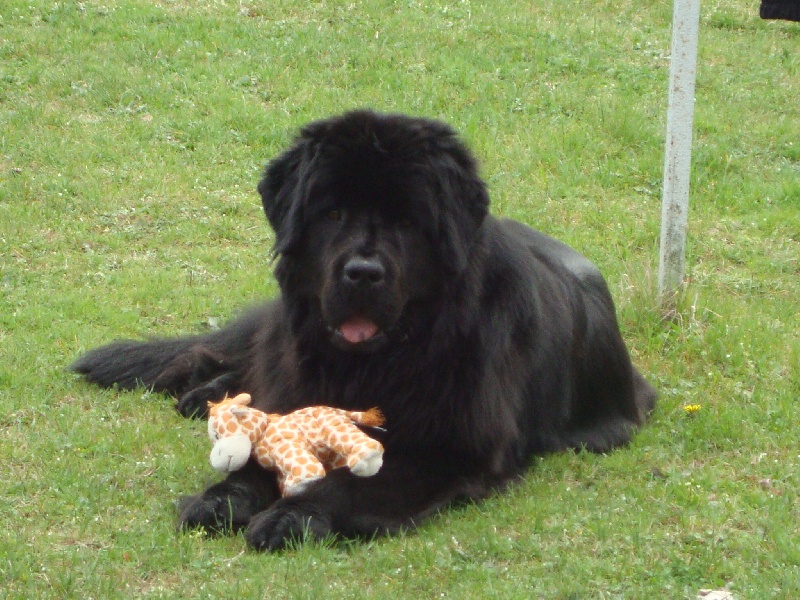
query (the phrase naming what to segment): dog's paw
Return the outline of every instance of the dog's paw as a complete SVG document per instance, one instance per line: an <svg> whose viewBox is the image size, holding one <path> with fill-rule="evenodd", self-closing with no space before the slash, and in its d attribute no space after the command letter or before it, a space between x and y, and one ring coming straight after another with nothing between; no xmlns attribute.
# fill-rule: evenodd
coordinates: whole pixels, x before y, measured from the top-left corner
<svg viewBox="0 0 800 600"><path fill-rule="evenodd" d="M278 502L273 507L254 516L251 520L245 533L245 537L249 546L257 551L279 551L296 544L312 540L322 540L332 537L333 533L329 518L320 512L304 506L285 502Z"/></svg>
<svg viewBox="0 0 800 600"><path fill-rule="evenodd" d="M269 482L256 470L249 465L244 469L232 475L227 479L209 488L201 494L182 498L178 504L179 513L178 526L180 531L200 529L212 535L239 531L247 526L253 516L268 507L278 496L277 486L274 481ZM248 471L256 471L256 476L247 479Z"/></svg>
<svg viewBox="0 0 800 600"><path fill-rule="evenodd" d="M210 535L233 533L246 527L252 515L248 514L247 507L242 505L241 500L235 496L210 495L205 493L198 495L181 498L178 504L179 512L178 527L180 531L201 530Z"/></svg>
<svg viewBox="0 0 800 600"><path fill-rule="evenodd" d="M215 402L222 400L217 389L210 386L201 386L190 391L180 397L176 405L178 412L185 417L190 418L206 418L208 414L208 401Z"/></svg>

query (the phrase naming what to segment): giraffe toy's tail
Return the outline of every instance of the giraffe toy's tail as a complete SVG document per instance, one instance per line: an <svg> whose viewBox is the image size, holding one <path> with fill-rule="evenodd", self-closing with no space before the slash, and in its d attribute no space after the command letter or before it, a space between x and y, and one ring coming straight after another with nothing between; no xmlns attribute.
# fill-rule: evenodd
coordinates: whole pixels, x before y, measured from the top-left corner
<svg viewBox="0 0 800 600"><path fill-rule="evenodd" d="M347 417L355 423L364 426L369 427L380 428L385 422L385 418L381 411L377 408L372 408L364 412L350 411L344 411Z"/></svg>

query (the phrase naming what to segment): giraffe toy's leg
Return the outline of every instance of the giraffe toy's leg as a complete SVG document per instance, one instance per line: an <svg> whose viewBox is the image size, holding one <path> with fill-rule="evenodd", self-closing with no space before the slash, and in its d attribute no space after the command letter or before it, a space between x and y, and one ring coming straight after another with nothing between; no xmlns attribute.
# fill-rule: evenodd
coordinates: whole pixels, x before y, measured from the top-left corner
<svg viewBox="0 0 800 600"><path fill-rule="evenodd" d="M348 462L348 466L353 474L362 477L367 477L377 474L383 463L383 448L377 448L375 449L368 449L359 456L353 456Z"/></svg>
<svg viewBox="0 0 800 600"><path fill-rule="evenodd" d="M356 427L348 423L336 436L334 447L342 454L347 456L347 466L353 474L363 477L368 477L376 474L383 464L383 457L384 449L380 443L366 435Z"/></svg>
<svg viewBox="0 0 800 600"><path fill-rule="evenodd" d="M302 492L312 483L324 477L326 473L324 467L310 451L306 448L304 442L298 441L287 442L285 451L275 455L274 457L277 468L283 473L281 490L284 496L295 495Z"/></svg>

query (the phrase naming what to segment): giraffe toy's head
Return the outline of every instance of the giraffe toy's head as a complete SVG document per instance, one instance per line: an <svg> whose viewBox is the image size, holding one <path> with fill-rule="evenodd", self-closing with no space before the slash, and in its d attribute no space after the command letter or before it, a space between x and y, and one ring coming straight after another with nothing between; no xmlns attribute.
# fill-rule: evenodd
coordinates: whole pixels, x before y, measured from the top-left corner
<svg viewBox="0 0 800 600"><path fill-rule="evenodd" d="M218 403L209 403L208 435L214 444L209 460L214 468L223 472L229 472L239 470L246 464L257 442L261 439L269 421L268 416L263 412L248 406L251 400L250 394L240 394L232 398L228 398Z"/></svg>

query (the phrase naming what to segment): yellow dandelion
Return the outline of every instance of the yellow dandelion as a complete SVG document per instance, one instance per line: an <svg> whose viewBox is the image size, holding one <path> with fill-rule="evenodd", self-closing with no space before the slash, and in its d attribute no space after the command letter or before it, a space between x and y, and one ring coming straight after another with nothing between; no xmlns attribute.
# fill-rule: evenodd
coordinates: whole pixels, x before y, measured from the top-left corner
<svg viewBox="0 0 800 600"><path fill-rule="evenodd" d="M685 405L684 404L683 409L687 415L692 415L696 413L702 409L700 408L702 408L700 404L690 404L689 405Z"/></svg>

